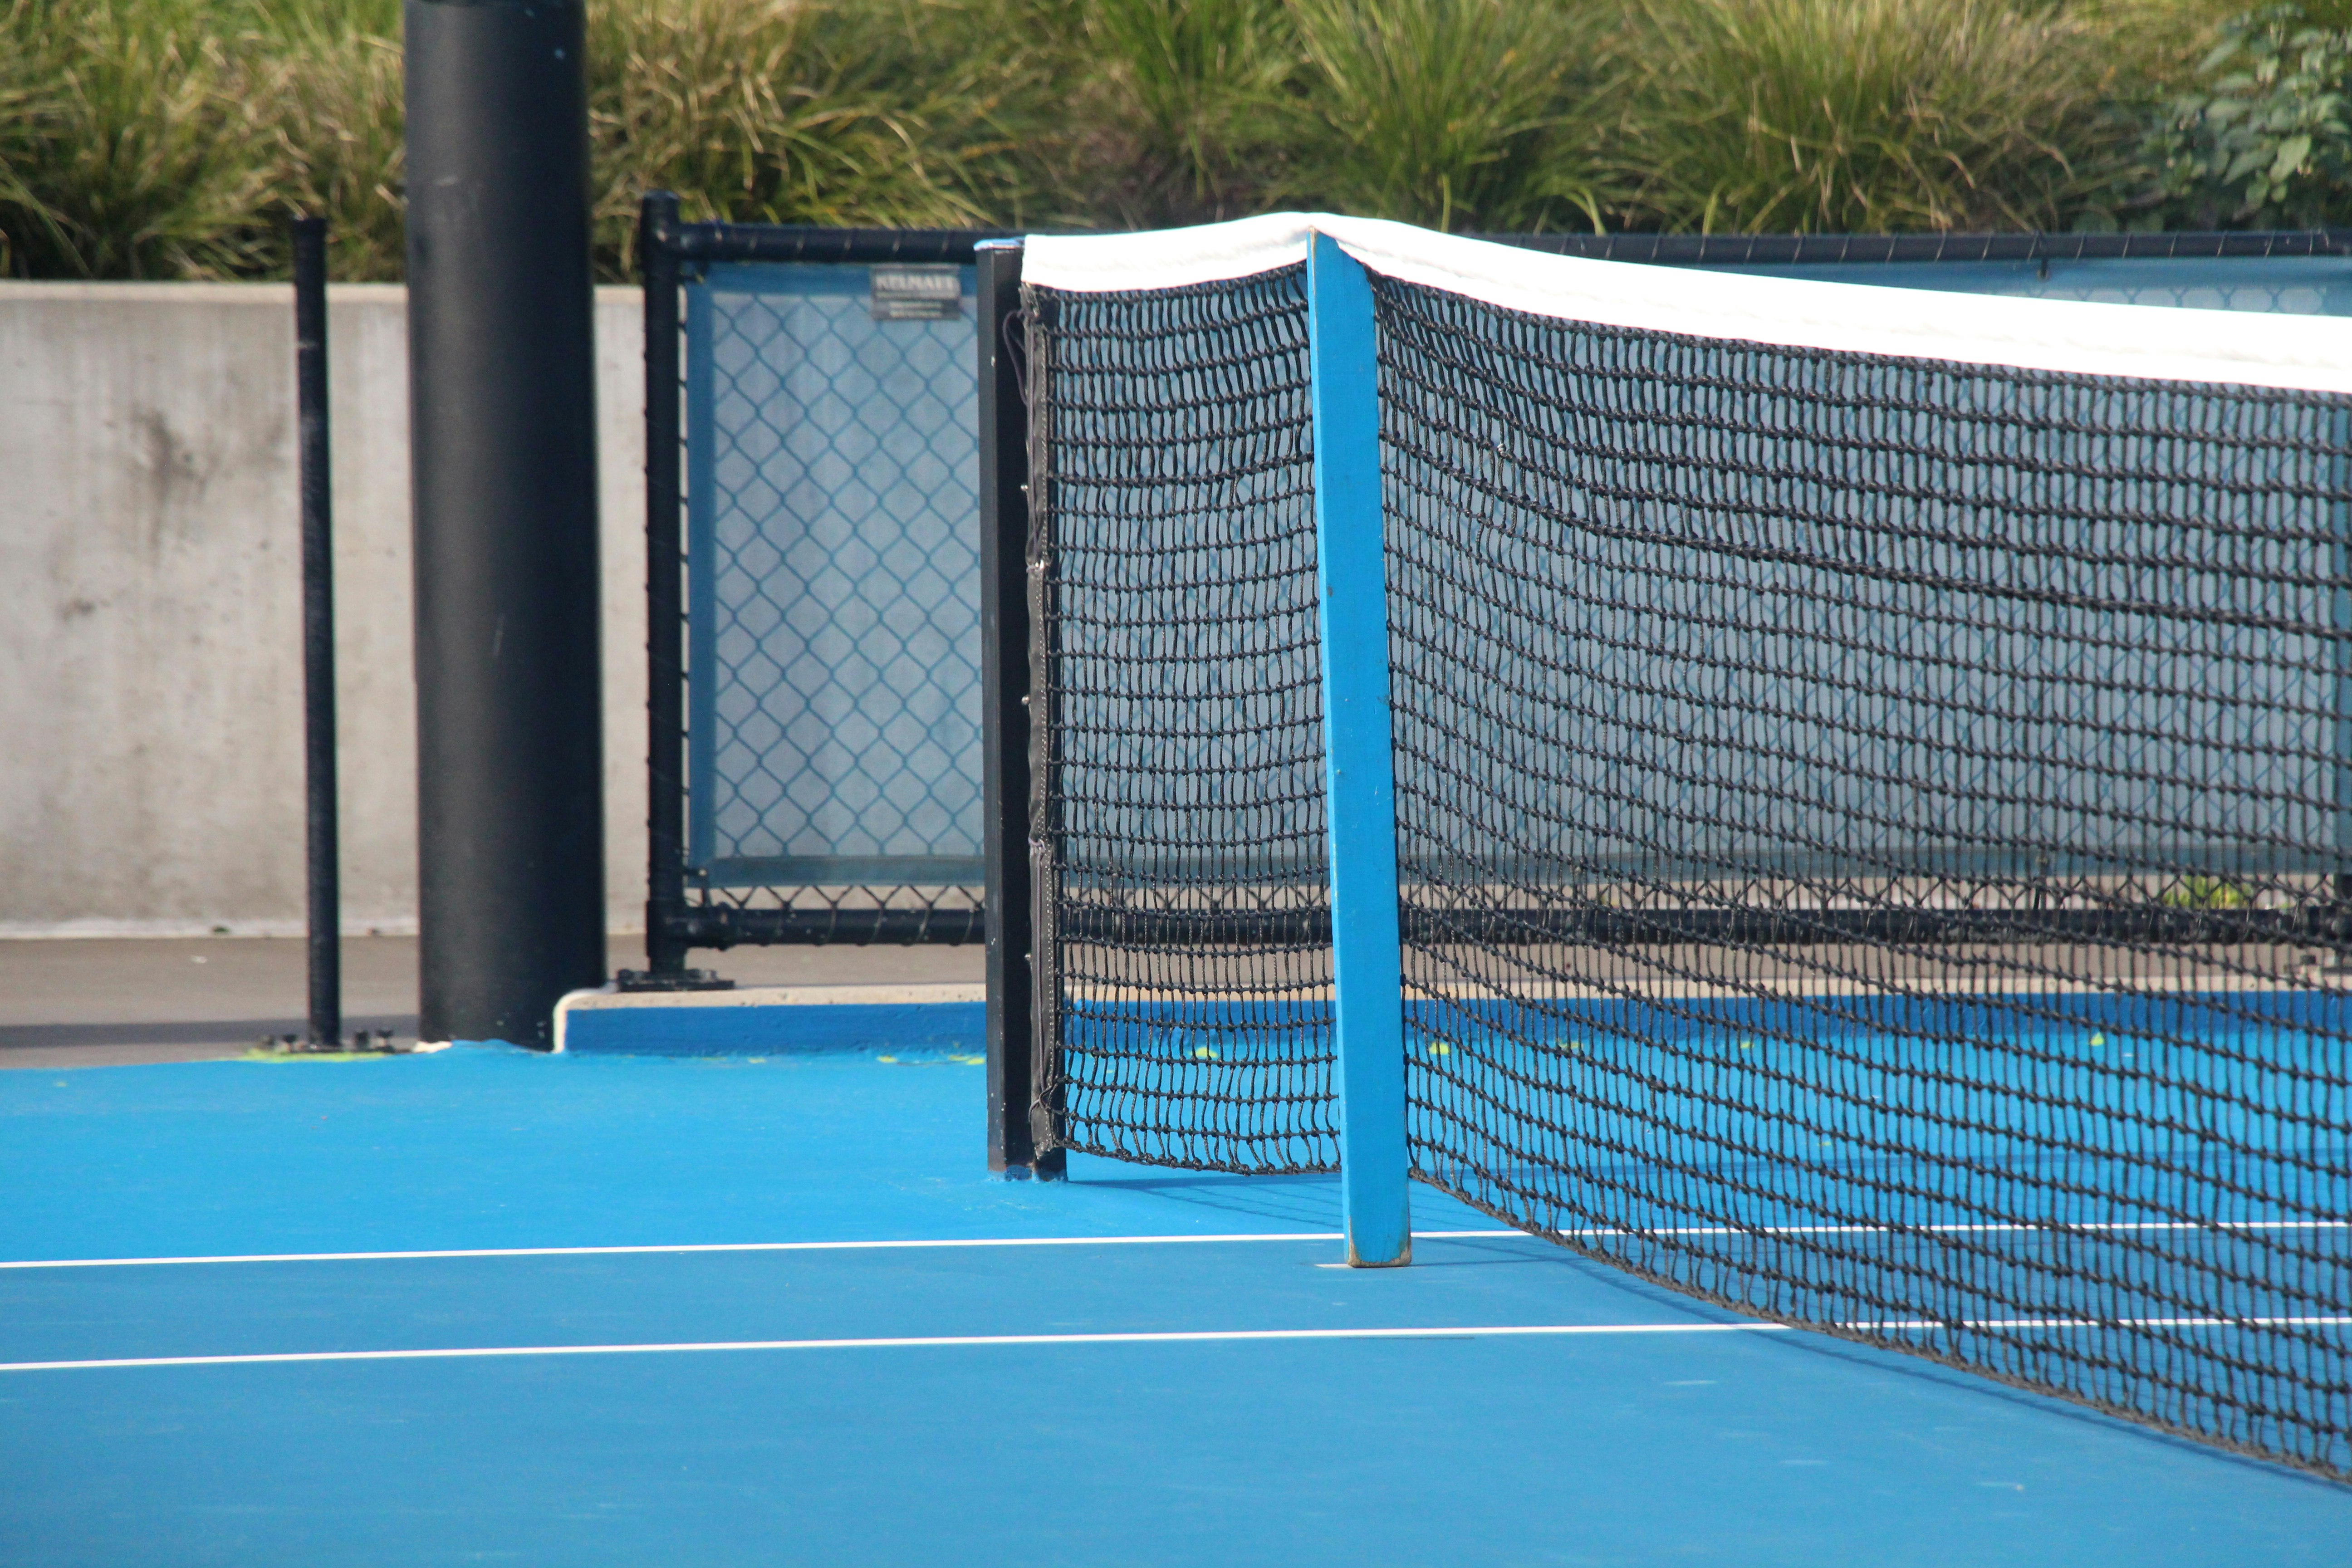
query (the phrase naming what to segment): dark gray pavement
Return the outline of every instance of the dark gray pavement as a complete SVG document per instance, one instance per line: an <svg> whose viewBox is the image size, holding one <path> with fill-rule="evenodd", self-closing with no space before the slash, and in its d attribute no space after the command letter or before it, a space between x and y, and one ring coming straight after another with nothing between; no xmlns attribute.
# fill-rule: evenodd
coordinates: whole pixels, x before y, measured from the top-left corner
<svg viewBox="0 0 2352 1568"><path fill-rule="evenodd" d="M0 940L0 1067L45 1069L238 1057L263 1037L302 1031L307 993L305 944L297 939L194 938L165 940ZM754 948L694 954L693 963L746 984L838 984L904 982L978 982L982 977L981 948ZM416 1024L416 942L411 937L348 938L343 943L345 1027L392 1030L398 1039L414 1039ZM642 938L618 935L611 941L610 968L644 967Z"/></svg>

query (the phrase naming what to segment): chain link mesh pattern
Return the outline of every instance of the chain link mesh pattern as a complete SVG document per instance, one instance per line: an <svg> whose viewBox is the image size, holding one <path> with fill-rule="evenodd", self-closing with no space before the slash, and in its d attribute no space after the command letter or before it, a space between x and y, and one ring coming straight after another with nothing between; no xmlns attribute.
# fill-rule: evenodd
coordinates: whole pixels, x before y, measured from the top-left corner
<svg viewBox="0 0 2352 1568"><path fill-rule="evenodd" d="M1715 1301L1947 1361L2250 1452L2352 1476L2352 1005L2326 964L2352 930L2342 892L2352 799L2352 605L2347 399L1860 358L1549 322L1377 278L1414 1173L1510 1223ZM1157 1163L1244 1170L1328 1167L1332 1152L1303 309L1295 271L1156 295L1031 295L1034 660L1041 1054L1068 1145Z"/></svg>
<svg viewBox="0 0 2352 1568"><path fill-rule="evenodd" d="M719 266L688 293L689 665L688 868L705 900L811 910L919 909L966 921L977 910L982 876L976 385L971 304L954 320L874 320L867 268L807 265Z"/></svg>
<svg viewBox="0 0 2352 1568"><path fill-rule="evenodd" d="M1061 1105L1064 1119L1039 1118L1040 1143L1181 1166L1263 1173L1336 1169L1337 1145L1330 1086L1329 984L1305 308L1299 268L1234 286L1137 295L1024 293L1031 346L1034 625L1050 629L1033 663L1033 830L1042 1103Z"/></svg>

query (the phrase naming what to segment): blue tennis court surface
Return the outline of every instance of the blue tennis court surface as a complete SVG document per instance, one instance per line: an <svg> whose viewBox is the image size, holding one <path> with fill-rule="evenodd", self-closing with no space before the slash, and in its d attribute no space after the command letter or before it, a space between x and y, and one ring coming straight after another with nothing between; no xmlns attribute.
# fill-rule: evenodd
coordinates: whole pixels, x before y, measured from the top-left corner
<svg viewBox="0 0 2352 1568"><path fill-rule="evenodd" d="M0 1075L0 1258L15 1263L206 1258L0 1269L0 1562L15 1564L439 1563L2342 1563L2352 1531L2352 1490L1896 1356L1734 1318L1531 1240L1417 1186L1412 1268L1339 1269L1334 1181L1186 1175L1074 1157L1067 1184L991 1182L982 1169L982 1070L955 1056L669 1060L467 1050L364 1063L231 1063Z"/></svg>

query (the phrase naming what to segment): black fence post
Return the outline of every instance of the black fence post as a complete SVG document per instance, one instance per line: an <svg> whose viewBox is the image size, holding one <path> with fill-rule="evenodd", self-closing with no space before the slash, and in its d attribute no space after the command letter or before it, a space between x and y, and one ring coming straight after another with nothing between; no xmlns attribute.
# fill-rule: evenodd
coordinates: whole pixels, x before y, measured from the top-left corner
<svg viewBox="0 0 2352 1568"><path fill-rule="evenodd" d="M341 1044L338 793L327 298L326 222L319 217L291 219L296 341L304 691L308 946L308 1045L328 1049Z"/></svg>
<svg viewBox="0 0 2352 1568"><path fill-rule="evenodd" d="M649 852L646 944L651 977L683 977L688 947L677 928L684 911L685 683L680 461L681 434L679 329L678 198L660 190L643 197L638 240L645 316L648 719Z"/></svg>
<svg viewBox="0 0 2352 1568"><path fill-rule="evenodd" d="M584 18L580 0L405 0L404 18L407 143L407 258L417 689L421 1037L550 1045L552 1008L565 992L602 983L605 959L600 602Z"/></svg>
<svg viewBox="0 0 2352 1568"><path fill-rule="evenodd" d="M992 242L976 251L982 598L982 668L986 882L983 901L987 994L986 1031L989 1169L1025 1172L1047 1178L1061 1175L1066 1157L1059 1149L1038 1154L1031 1132L1034 938L1028 838L1030 805L1028 689L1030 669L1026 566L1028 437L1024 371L1013 345L1020 329L1022 248L1017 242Z"/></svg>

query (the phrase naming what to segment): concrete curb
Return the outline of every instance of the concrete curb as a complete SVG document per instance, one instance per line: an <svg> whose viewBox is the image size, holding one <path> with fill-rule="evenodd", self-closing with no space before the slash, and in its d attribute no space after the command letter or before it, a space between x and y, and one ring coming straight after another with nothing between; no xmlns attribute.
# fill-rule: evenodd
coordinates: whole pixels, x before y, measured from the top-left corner
<svg viewBox="0 0 2352 1568"><path fill-rule="evenodd" d="M894 984L860 985L752 987L709 992L619 992L611 987L572 993L559 1002L552 1021L556 1052L674 1057L823 1054L877 1051L982 1054L985 1047L985 988L977 984Z"/></svg>

